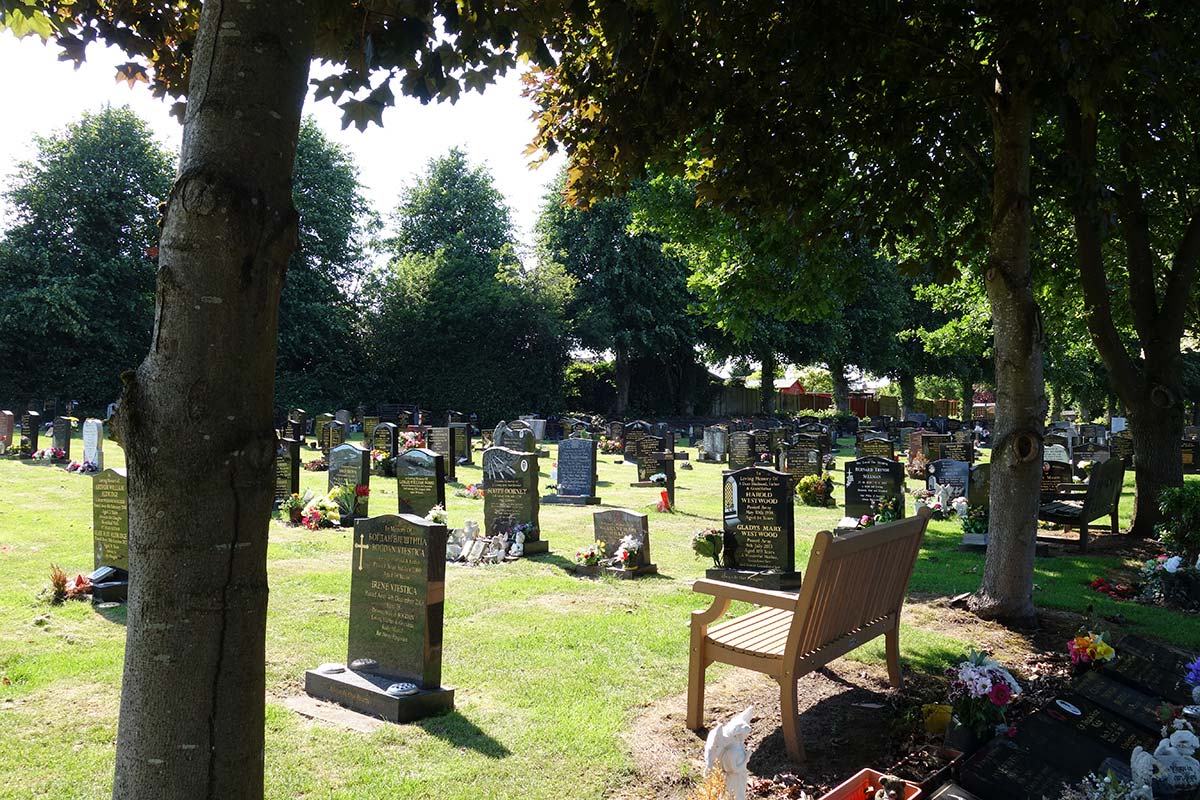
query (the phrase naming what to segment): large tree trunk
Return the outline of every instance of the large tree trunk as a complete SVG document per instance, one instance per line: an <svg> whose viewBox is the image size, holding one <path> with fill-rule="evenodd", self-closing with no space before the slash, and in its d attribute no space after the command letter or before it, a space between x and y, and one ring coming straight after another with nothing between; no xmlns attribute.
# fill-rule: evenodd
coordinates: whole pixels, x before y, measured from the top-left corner
<svg viewBox="0 0 1200 800"><path fill-rule="evenodd" d="M973 417L974 383L970 378L960 378L960 411L959 418L969 422Z"/></svg>
<svg viewBox="0 0 1200 800"><path fill-rule="evenodd" d="M907 372L903 372L899 374L898 379L901 395L901 415L902 419L907 419L909 415L915 412L916 393L915 384L915 376Z"/></svg>
<svg viewBox="0 0 1200 800"><path fill-rule="evenodd" d="M615 359L616 403L615 415L619 418L623 417L628 407L630 391L630 368L628 347L619 343L614 347Z"/></svg>
<svg viewBox="0 0 1200 800"><path fill-rule="evenodd" d="M1063 394L1061 384L1057 382L1047 384L1050 390L1050 405L1049 416L1051 421L1058 421L1061 417L1063 406Z"/></svg>
<svg viewBox="0 0 1200 800"><path fill-rule="evenodd" d="M835 408L839 411L845 412L850 410L849 401L849 381L846 374L846 364L841 361L829 361L827 365L831 375Z"/></svg>
<svg viewBox="0 0 1200 800"><path fill-rule="evenodd" d="M760 410L763 415L769 417L774 416L776 409L776 399L774 382L778 371L778 358L774 350L769 347L765 347L760 354L761 375L760 404Z"/></svg>
<svg viewBox="0 0 1200 800"><path fill-rule="evenodd" d="M1159 491L1163 488L1182 485L1184 481L1182 466L1181 441L1184 417L1181 405L1177 403L1169 408L1161 408L1149 402L1131 406L1128 422L1133 439L1136 491L1133 518L1128 532L1134 536L1149 537L1154 535L1154 527L1161 517L1158 508Z"/></svg>
<svg viewBox="0 0 1200 800"><path fill-rule="evenodd" d="M151 350L135 373L127 373L119 415L129 467L130 592L113 798L171 800L262 798L265 693L266 551L272 498L273 396L278 302L287 262L295 243L297 220L291 197L292 170L312 48L314 8L310 0L260 0L240 3L204 3L196 46L178 178L168 201L161 239L155 322Z"/></svg>
<svg viewBox="0 0 1200 800"><path fill-rule="evenodd" d="M1019 623L1032 621L1035 615L1032 596L1041 460L1041 440L1046 410L1043 376L1043 331L1040 314L1032 292L1029 254L1031 230L1030 161L1033 92L1023 86L998 89L992 105L994 144L993 212L986 271L986 286L992 310L997 394L991 481L989 538L982 581L971 607L981 616Z"/></svg>

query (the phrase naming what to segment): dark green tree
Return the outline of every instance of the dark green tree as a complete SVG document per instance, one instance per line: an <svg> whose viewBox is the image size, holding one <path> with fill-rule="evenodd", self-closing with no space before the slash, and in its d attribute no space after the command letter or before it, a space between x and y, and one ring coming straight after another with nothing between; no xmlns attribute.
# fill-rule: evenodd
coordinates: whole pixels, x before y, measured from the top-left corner
<svg viewBox="0 0 1200 800"><path fill-rule="evenodd" d="M171 156L156 143L147 125L130 108L107 108L88 114L59 133L35 139L36 154L18 167L14 183L4 195L13 210L13 223L0 240L0 283L5 289L0 311L0 397L24 402L31 397L52 395L81 401L87 408L97 412L120 394L119 372L135 367L149 345L152 325L158 214L157 205L169 191L173 175Z"/></svg>
<svg viewBox="0 0 1200 800"><path fill-rule="evenodd" d="M283 407L329 408L348 404L362 394L365 362L361 322L363 313L357 292L365 267L367 241L378 225L359 183L357 168L350 153L327 138L310 118L300 127L293 185L293 199L299 215L297 246L289 261L287 276L281 293L276 376L276 403Z"/></svg>
<svg viewBox="0 0 1200 800"><path fill-rule="evenodd" d="M392 256L387 269L375 278L365 298L371 310L369 354L375 385L392 399L418 403L430 409L458 408L479 413L486 421L532 411L560 411L567 351L561 312L571 292L571 279L551 264L527 271L517 261L509 212L485 168L470 166L463 152L454 148L446 156L432 160L423 176L403 194L393 218L394 234L383 246Z"/></svg>

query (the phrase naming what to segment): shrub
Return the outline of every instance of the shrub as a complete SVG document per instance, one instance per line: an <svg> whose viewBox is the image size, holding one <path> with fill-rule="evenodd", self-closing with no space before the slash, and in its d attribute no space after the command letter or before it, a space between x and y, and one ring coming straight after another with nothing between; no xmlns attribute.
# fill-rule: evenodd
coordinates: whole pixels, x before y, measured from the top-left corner
<svg viewBox="0 0 1200 800"><path fill-rule="evenodd" d="M1159 493L1159 509L1163 517L1156 527L1156 532L1168 552L1180 554L1186 564L1193 564L1200 555L1200 483L1188 483L1183 486L1163 488Z"/></svg>
<svg viewBox="0 0 1200 800"><path fill-rule="evenodd" d="M833 504L833 481L827 473L818 475L808 475L801 478L797 484L797 493L804 504L810 506L828 507Z"/></svg>

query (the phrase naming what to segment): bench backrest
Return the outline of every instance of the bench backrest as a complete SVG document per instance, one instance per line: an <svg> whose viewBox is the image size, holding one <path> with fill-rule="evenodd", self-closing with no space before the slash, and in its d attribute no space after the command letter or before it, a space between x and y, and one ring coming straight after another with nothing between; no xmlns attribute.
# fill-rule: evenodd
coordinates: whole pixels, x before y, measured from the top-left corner
<svg viewBox="0 0 1200 800"><path fill-rule="evenodd" d="M1116 458L1099 463L1095 463L1090 474L1081 516L1089 521L1110 513L1115 506L1123 487L1125 467L1122 459Z"/></svg>
<svg viewBox="0 0 1200 800"><path fill-rule="evenodd" d="M932 512L923 508L913 517L834 537L829 531L818 532L810 555L787 647L785 658L800 658L827 646L889 615L898 617L923 536Z"/></svg>

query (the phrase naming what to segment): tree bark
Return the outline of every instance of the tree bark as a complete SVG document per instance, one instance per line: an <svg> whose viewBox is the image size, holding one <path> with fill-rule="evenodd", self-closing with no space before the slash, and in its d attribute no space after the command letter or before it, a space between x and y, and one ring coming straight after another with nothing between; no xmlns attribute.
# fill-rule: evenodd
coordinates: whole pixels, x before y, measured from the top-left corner
<svg viewBox="0 0 1200 800"><path fill-rule="evenodd" d="M774 416L776 409L776 402L774 382L778 369L778 358L774 350L769 347L764 347L760 354L761 375L760 404L760 410L763 415L769 417Z"/></svg>
<svg viewBox="0 0 1200 800"><path fill-rule="evenodd" d="M628 348L625 344L618 343L614 348L615 358L616 402L615 414L618 418L622 418L628 408L630 389L630 368Z"/></svg>
<svg viewBox="0 0 1200 800"><path fill-rule="evenodd" d="M968 422L972 419L973 415L974 382L968 378L960 378L960 419Z"/></svg>
<svg viewBox="0 0 1200 800"><path fill-rule="evenodd" d="M166 206L161 237L154 332L150 351L135 373L127 373L119 414L128 461L130 590L113 798L230 799L262 798L265 700L266 551L272 498L273 398L278 303L287 262L295 243L297 220L291 197L292 172L314 36L314 4L309 0L263 0L235 3L209 1L203 7L192 67L179 172Z"/></svg>
<svg viewBox="0 0 1200 800"><path fill-rule="evenodd" d="M1044 335L1040 312L1032 292L1032 274L1029 256L1031 229L1030 153L1033 110L1032 92L1025 82L1002 69L991 104L994 142L993 212L986 269L986 287L992 309L997 395L990 502L989 538L981 586L970 605L980 616L1027 624L1035 618L1032 594L1041 462L1041 440L1046 410L1043 376ZM1000 66L1020 70L1015 59L1003 61Z"/></svg>
<svg viewBox="0 0 1200 800"><path fill-rule="evenodd" d="M850 410L849 401L849 381L846 375L846 366L844 362L838 361L830 361L827 365L831 375L833 388L833 396L835 407L838 411L846 412Z"/></svg>
<svg viewBox="0 0 1200 800"><path fill-rule="evenodd" d="M902 419L907 419L909 415L915 412L916 393L915 384L915 376L910 373L902 372L898 377L901 395L901 413Z"/></svg>
<svg viewBox="0 0 1200 800"><path fill-rule="evenodd" d="M1051 421L1058 421L1061 417L1063 406L1063 394L1061 384L1057 383L1047 383L1050 389L1050 405L1049 416Z"/></svg>

